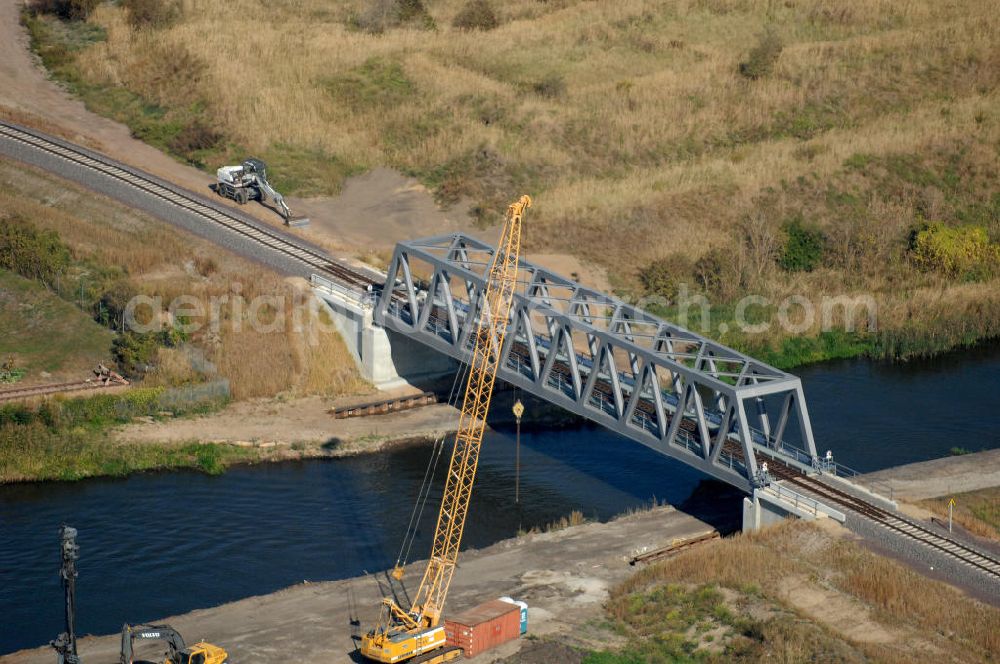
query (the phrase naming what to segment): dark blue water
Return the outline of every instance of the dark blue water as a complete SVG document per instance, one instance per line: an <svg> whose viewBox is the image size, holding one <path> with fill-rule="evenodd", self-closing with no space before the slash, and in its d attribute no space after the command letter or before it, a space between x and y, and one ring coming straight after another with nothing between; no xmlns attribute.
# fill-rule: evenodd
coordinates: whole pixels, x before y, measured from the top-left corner
<svg viewBox="0 0 1000 664"><path fill-rule="evenodd" d="M903 363L871 362L858 360L830 362L803 368L795 372L802 378L819 451L832 450L838 462L864 472L945 456L955 447L975 452L1000 447L1000 341L928 359Z"/></svg>
<svg viewBox="0 0 1000 664"><path fill-rule="evenodd" d="M58 580L57 526L64 521L78 528L81 553L78 598L80 633L111 633L126 621L145 621L274 590L302 581L344 578L387 568L395 559L431 447L418 445L374 455L339 460L288 463L232 469L218 478L189 472L146 474L120 480L96 480L71 484L50 483L0 488L0 653L43 644L62 630L61 593ZM952 446L974 450L1000 448L1000 343L924 361L893 365L854 361L823 364L801 370L819 448L833 450L838 461L864 471L947 455ZM486 440L465 540L468 546L481 547L580 509L587 517L604 519L656 498L676 504L685 500L704 478L699 473L643 447L597 428L522 434L522 505L513 504L514 444L512 432L490 432ZM412 557L425 557L439 493L431 498Z"/></svg>

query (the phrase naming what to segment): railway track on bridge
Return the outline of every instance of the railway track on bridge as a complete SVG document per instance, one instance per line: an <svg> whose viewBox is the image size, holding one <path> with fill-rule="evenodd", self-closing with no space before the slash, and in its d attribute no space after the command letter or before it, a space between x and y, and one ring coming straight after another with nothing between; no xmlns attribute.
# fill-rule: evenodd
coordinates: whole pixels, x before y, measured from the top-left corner
<svg viewBox="0 0 1000 664"><path fill-rule="evenodd" d="M216 227L238 235L269 251L275 252L313 272L360 290L366 290L368 286L381 285L375 276L336 260L319 250L300 242L281 232L228 211L225 207L194 193L92 151L7 123L0 123L0 136L17 142L138 190L144 194L181 209Z"/></svg>
<svg viewBox="0 0 1000 664"><path fill-rule="evenodd" d="M784 480L809 493L826 503L836 505L891 531L898 535L925 546L983 573L996 581L1000 581L1000 559L963 543L937 533L929 528L842 490L823 482L815 477L804 475L787 466L776 465L769 470L776 478Z"/></svg>

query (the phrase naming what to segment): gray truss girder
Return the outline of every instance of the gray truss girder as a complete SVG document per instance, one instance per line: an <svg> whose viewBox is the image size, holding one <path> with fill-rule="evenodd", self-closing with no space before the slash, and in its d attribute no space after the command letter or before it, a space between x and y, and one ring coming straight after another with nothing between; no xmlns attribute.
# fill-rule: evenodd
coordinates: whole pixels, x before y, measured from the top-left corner
<svg viewBox="0 0 1000 664"><path fill-rule="evenodd" d="M603 293L585 287L523 260L509 328L501 354L501 379L743 489L758 483L757 451L784 453L792 449L781 440L794 412L804 450L795 450L795 462L804 466L817 458L800 379ZM376 322L462 360L468 360L470 336L478 318L479 301L493 247L471 237L455 234L397 244L386 285L375 311ZM773 437L762 398L777 394L784 399ZM752 412L759 427L754 429L744 402L753 401Z"/></svg>

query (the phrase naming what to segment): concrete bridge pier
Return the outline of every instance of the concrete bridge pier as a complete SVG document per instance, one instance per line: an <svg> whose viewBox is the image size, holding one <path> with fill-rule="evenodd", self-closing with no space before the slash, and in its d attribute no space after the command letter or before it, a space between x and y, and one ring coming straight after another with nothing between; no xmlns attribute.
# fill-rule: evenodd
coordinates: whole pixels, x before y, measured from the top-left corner
<svg viewBox="0 0 1000 664"><path fill-rule="evenodd" d="M364 379L370 382L378 389L388 390L407 385L423 389L436 380L457 370L457 362L421 343L376 325L373 320L375 296L347 288L314 274L310 280L316 298L342 337Z"/></svg>

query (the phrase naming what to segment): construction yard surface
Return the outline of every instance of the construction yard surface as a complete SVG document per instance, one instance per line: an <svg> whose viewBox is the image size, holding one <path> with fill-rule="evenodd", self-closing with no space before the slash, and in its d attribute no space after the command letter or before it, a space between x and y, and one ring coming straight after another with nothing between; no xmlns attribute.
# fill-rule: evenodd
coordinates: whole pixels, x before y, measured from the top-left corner
<svg viewBox="0 0 1000 664"><path fill-rule="evenodd" d="M525 600L531 605L530 632L538 637L576 632L586 640L586 626L603 622L603 605L610 587L626 578L632 570L627 561L638 549L669 545L673 539L696 536L712 529L708 524L668 507L603 524L596 523L504 541L481 551L463 552L449 598L449 614L506 594ZM359 619L362 629L374 624L385 578L366 577L334 582L298 585L267 596L256 597L163 620L185 634L225 646L233 662L286 663L292 661L346 662L354 649L352 619ZM118 660L120 640L118 636L86 637L80 643L80 654L85 664L112 664ZM50 663L53 653L43 648L0 657L4 664ZM404 580L410 592L415 589L423 565L413 565ZM525 641L505 645L494 655L509 655ZM594 628L595 637L604 630ZM476 661L492 661L488 656Z"/></svg>
<svg viewBox="0 0 1000 664"><path fill-rule="evenodd" d="M707 522L665 506L603 523L589 523L503 541L483 550L463 552L448 603L446 616L506 594L529 603L529 635L475 658L473 662L621 664L656 661L819 661L862 662L866 661L911 662L927 654L958 662L986 662L1000 645L1000 611L864 547L850 533L831 521L812 523L794 521L759 533L710 541L672 557L633 567L627 562L635 555L712 531ZM353 654L356 636L372 625L387 577L383 575L320 583L304 583L277 592L161 620L194 639L204 639L225 647L233 660L277 664L292 661L362 661ZM83 637L79 651L85 664L113 664L118 659L119 637ZM54 654L46 647L0 657L2 664L49 664ZM414 563L405 577L406 588L412 593L423 566Z"/></svg>

